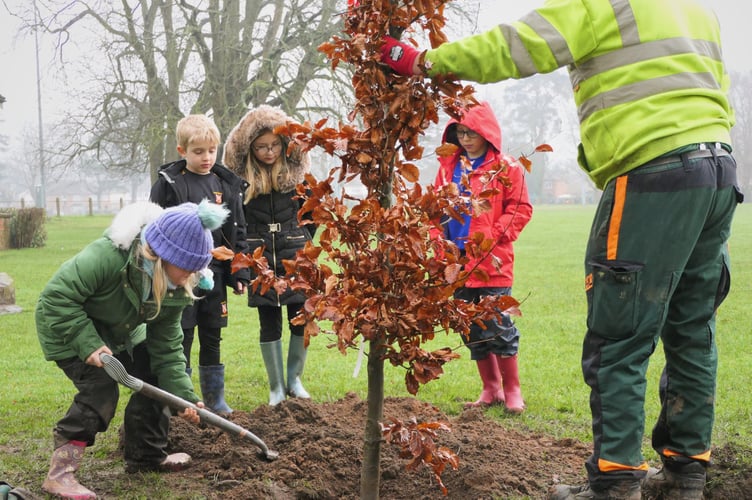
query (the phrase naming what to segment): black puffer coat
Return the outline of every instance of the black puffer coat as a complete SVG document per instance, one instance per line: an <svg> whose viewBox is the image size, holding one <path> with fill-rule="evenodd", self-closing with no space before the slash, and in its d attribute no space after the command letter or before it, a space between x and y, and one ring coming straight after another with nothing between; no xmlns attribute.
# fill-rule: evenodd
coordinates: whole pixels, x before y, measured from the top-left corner
<svg viewBox="0 0 752 500"><path fill-rule="evenodd" d="M216 164L210 169L221 181L224 191L224 204L229 211L228 216L220 229L222 245L226 246L235 253L247 253L246 240L246 222L243 216L243 194L247 186L246 182L222 165ZM158 175L158 179L151 188L150 200L165 208L174 206L189 201L187 187L183 174L187 168L187 162L183 159L161 166ZM221 271L224 275L223 282L229 287L235 290L238 281L245 283L249 283L250 273L246 268L231 274L231 260L221 261L213 259L210 266L214 272Z"/></svg>
<svg viewBox="0 0 752 500"><path fill-rule="evenodd" d="M297 199L296 186L304 182L304 177L310 167L309 157L296 151L287 160L289 175L279 188L268 194L262 194L246 202L244 208L247 226L246 231L249 252L253 253L256 248L264 245L264 255L277 276L283 276L287 273L281 261L294 258L297 251L303 248L306 242L312 239L315 232L315 226L311 224L300 225L298 212L304 200ZM224 150L223 163L241 178L246 179L246 165L252 142L266 131L273 131L275 127L285 124L289 119L281 110L265 105L249 111L228 135ZM254 294L249 291L248 302L251 307L263 305L278 306L305 302L305 295L287 290L280 296L271 288L265 295Z"/></svg>

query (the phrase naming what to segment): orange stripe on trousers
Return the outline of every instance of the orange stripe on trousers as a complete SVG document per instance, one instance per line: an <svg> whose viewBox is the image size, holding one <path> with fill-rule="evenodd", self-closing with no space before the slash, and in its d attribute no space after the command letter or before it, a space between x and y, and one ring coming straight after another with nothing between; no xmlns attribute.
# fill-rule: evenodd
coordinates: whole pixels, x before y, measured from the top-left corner
<svg viewBox="0 0 752 500"><path fill-rule="evenodd" d="M615 182L614 205L610 220L607 243L606 254L608 260L616 260L617 254L619 235L626 195L627 183L627 176L622 176L617 178Z"/></svg>

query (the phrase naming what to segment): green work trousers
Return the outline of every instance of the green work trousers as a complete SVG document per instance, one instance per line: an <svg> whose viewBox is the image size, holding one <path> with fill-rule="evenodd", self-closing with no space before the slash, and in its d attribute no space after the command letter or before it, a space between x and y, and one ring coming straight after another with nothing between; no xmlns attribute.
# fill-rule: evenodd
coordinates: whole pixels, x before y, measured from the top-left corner
<svg viewBox="0 0 752 500"><path fill-rule="evenodd" d="M641 451L645 420L644 407L648 362L660 338L666 358L661 396L662 411L652 439L658 453L709 458L713 422L717 360L714 313L728 292L730 281L727 246L735 206L743 198L736 186L736 163L732 156L726 154L690 159L685 155L650 163L610 182L605 188L594 219L586 254L587 332L583 343L582 370L590 389L594 450L586 465L591 486L606 489L611 481L643 478L648 468Z"/></svg>

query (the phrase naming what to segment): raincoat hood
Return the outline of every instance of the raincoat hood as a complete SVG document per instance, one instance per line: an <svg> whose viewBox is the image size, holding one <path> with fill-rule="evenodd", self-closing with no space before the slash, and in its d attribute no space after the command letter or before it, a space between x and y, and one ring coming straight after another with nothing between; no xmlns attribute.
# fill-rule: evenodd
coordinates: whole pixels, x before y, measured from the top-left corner
<svg viewBox="0 0 752 500"><path fill-rule="evenodd" d="M461 124L479 134L499 153L503 150L501 149L502 139L500 126L489 103L484 101L477 105L469 108L460 120L453 118L446 125L442 138L442 142L454 144L460 146L456 131L457 124Z"/></svg>

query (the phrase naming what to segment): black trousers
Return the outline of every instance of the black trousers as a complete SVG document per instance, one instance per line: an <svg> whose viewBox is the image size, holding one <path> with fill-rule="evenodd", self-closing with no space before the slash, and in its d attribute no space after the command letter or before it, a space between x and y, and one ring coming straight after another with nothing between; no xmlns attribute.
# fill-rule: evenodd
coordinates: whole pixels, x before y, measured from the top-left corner
<svg viewBox="0 0 752 500"><path fill-rule="evenodd" d="M282 320L282 307L272 306L258 306L260 329L260 342L264 343L276 341L281 339L283 325ZM300 336L304 335L304 325L295 325L289 324L289 321L295 317L303 306L301 303L287 305L287 315L290 331L292 335Z"/></svg>
<svg viewBox="0 0 752 500"><path fill-rule="evenodd" d="M119 396L119 388L116 382L102 369L87 364L76 357L56 362L78 390L65 416L56 423L53 432L55 449L72 440L85 442L89 446L93 445L97 433L105 431L113 418L117 407ZM151 466L159 464L167 455L166 450L171 412L168 407L135 391L125 408L124 421L124 457L126 464L141 466ZM151 373L149 356L144 344L140 344L134 348L132 358L126 351L115 356L124 366L128 373L152 385L156 385L156 377Z"/></svg>

